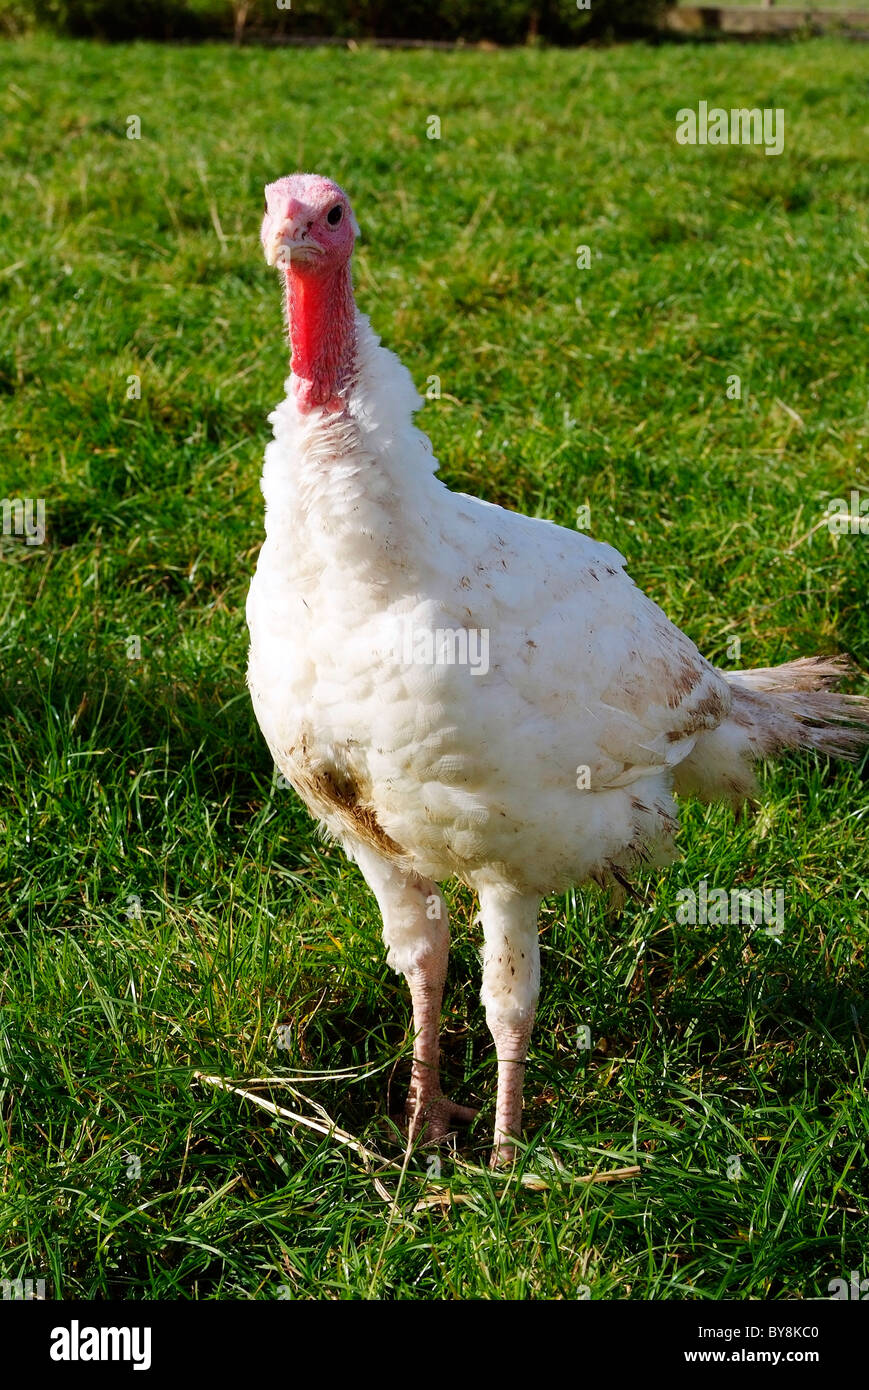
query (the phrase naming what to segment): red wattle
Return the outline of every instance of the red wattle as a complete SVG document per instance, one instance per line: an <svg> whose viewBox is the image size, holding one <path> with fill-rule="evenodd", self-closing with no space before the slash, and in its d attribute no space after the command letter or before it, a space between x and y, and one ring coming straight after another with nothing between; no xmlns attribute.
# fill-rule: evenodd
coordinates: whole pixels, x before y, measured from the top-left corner
<svg viewBox="0 0 869 1390"><path fill-rule="evenodd" d="M349 263L335 269L318 273L292 266L286 271L288 319L292 352L291 367L298 382L294 392L301 409L323 406L332 409L341 408L345 391L351 381L355 350L355 309Z"/></svg>

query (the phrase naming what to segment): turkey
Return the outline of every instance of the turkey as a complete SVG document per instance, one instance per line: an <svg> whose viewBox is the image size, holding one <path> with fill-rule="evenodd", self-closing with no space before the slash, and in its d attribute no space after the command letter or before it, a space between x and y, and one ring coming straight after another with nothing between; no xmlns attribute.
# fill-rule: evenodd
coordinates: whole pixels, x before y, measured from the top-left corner
<svg viewBox="0 0 869 1390"><path fill-rule="evenodd" d="M538 911L543 895L586 883L626 887L637 866L673 860L678 794L741 803L755 794L754 763L794 747L851 757L869 740L869 700L830 689L848 668L842 659L802 659L772 669L722 672L629 579L621 553L584 535L446 489L428 439L412 422L422 402L405 367L381 343L355 305L350 266L358 226L345 192L326 177L297 173L268 185L261 237L267 262L280 271L292 356L285 398L272 415L262 479L266 535L248 597L249 685L256 716L277 767L328 832L357 864L379 903L388 963L407 979L412 1003L414 1047L407 1112L411 1138L439 1139L475 1113L443 1095L439 1074L439 1018L450 942L446 904L438 884L454 875L478 894L483 937L482 999L497 1058L493 1163L512 1162L521 1128L523 1072L539 990Z"/></svg>

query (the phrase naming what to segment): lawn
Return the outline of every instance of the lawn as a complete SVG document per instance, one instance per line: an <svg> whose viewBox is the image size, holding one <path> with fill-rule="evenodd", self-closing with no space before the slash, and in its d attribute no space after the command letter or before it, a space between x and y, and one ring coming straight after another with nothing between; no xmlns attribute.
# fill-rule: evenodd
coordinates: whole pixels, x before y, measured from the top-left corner
<svg viewBox="0 0 869 1390"><path fill-rule="evenodd" d="M375 904L360 877L276 779L246 696L244 598L263 532L258 469L287 366L278 287L257 243L264 182L301 166L330 174L350 191L363 232L355 266L358 301L422 387L436 375L442 390L421 415L450 486L569 525L587 505L591 532L624 552L632 574L714 661L731 668L838 650L869 666L869 537L829 533L825 504L869 486L865 315L868 51L841 43L436 53L89 46L39 38L0 47L4 195L0 209L0 497L44 499L45 541L3 536L0 1018L0 1276L45 1279L49 1298L827 1299L830 1280L868 1269L866 771L797 755L766 773L757 816L685 804L681 864L650 878L618 913L593 891L549 899L542 910L543 994L527 1075L523 1171L535 1184L484 1171L496 1067L481 1008L474 902L452 885L454 944L445 1011L445 1073L453 1097L483 1110L456 1154L415 1154L404 1174L202 1083L192 1073L276 1080L264 1095L309 1117L317 1107L390 1165L403 1161L399 1108L411 1056L407 991L384 963ZM785 150L676 144L676 111L699 103L784 109ZM710 887L784 890L783 931L679 922L677 893L707 878ZM581 1177L626 1166L640 1175L591 1186Z"/></svg>

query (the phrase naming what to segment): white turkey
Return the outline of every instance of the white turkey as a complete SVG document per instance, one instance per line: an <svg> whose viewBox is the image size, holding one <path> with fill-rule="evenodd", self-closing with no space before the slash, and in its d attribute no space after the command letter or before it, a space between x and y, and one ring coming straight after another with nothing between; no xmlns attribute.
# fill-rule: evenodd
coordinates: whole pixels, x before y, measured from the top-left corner
<svg viewBox="0 0 869 1390"><path fill-rule="evenodd" d="M523 1072L539 989L538 909L543 895L587 882L626 884L636 867L673 859L678 793L739 803L754 793L753 763L791 747L852 756L869 738L869 701L828 689L847 668L840 660L804 659L769 670L719 672L632 582L617 551L582 534L447 490L428 441L412 421L422 402L405 367L384 347L355 306L349 266L358 227L345 192L324 176L296 174L268 184L261 237L267 261L281 272L292 354L285 399L274 412L262 478L266 536L248 598L249 684L257 718L277 767L360 869L380 905L388 963L407 978L412 1001L414 1048L408 1111L411 1135L437 1139L474 1113L443 1096L439 1075L439 1019L449 943L447 910L437 883L455 875L478 894L483 935L482 998L498 1064L493 1161L512 1161L521 1125Z"/></svg>

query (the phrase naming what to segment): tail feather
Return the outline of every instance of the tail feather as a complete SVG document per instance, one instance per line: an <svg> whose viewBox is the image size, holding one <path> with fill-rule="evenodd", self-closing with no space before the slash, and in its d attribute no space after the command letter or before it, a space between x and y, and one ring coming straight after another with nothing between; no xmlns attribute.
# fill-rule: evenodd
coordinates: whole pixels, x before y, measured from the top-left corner
<svg viewBox="0 0 869 1390"><path fill-rule="evenodd" d="M855 669L847 658L805 658L773 668L722 672L732 689L732 706L729 716L717 728L700 734L689 757L675 769L675 788L678 793L697 796L705 800L726 800L737 806L756 797L755 763L775 757L788 749L810 749L834 757L854 760L869 743L869 698L840 693L834 687Z"/></svg>

